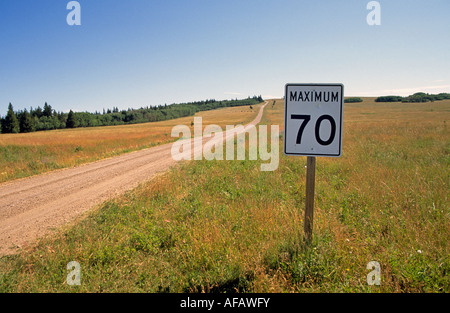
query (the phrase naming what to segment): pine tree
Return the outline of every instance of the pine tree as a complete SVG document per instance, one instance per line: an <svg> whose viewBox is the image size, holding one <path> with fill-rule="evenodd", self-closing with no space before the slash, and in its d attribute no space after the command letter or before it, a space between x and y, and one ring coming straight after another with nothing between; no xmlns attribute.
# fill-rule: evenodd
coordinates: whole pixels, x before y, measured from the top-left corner
<svg viewBox="0 0 450 313"><path fill-rule="evenodd" d="M31 132L35 131L34 119L31 116L26 109L20 115L19 125L20 127L20 132L25 133Z"/></svg>
<svg viewBox="0 0 450 313"><path fill-rule="evenodd" d="M48 117L52 117L52 107L45 102L43 110L43 115Z"/></svg>
<svg viewBox="0 0 450 313"><path fill-rule="evenodd" d="M74 114L72 110L70 110L68 116L66 124L66 128L75 128L76 126L76 122Z"/></svg>
<svg viewBox="0 0 450 313"><path fill-rule="evenodd" d="M9 103L7 115L3 121L2 126L2 133L19 133L20 129L18 120L13 110L13 107L11 103Z"/></svg>
<svg viewBox="0 0 450 313"><path fill-rule="evenodd" d="M41 109L39 105L36 109L31 109L30 107L30 113L33 117L37 117L39 120L43 115L42 109Z"/></svg>

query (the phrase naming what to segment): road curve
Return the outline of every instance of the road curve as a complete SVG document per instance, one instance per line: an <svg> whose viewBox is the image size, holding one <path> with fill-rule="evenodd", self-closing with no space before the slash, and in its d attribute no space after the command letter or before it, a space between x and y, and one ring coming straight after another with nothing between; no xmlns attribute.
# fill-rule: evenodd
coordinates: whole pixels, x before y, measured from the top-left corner
<svg viewBox="0 0 450 313"><path fill-rule="evenodd" d="M140 183L149 180L158 173L165 171L177 163L171 156L172 143L130 153L68 169L60 170L28 178L0 184L0 256L15 253L21 248L25 247L40 237L49 233L60 226L73 221L83 213L106 200L121 194L135 187ZM256 118L246 126L256 125L260 122L266 102L261 107ZM213 139L204 138L203 143Z"/></svg>

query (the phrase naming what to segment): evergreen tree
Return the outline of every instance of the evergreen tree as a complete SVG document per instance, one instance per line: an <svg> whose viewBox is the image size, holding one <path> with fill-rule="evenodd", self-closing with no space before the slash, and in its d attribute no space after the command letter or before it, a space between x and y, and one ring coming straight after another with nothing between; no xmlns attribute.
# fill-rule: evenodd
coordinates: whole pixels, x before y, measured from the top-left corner
<svg viewBox="0 0 450 313"><path fill-rule="evenodd" d="M70 110L68 115L66 124L66 128L75 128L76 126L76 122L74 114L72 110Z"/></svg>
<svg viewBox="0 0 450 313"><path fill-rule="evenodd" d="M47 117L52 117L52 107L45 102L43 110L43 115Z"/></svg>
<svg viewBox="0 0 450 313"><path fill-rule="evenodd" d="M11 103L9 103L7 115L6 116L2 123L2 133L19 133L20 129L18 120L13 110L13 107Z"/></svg>
<svg viewBox="0 0 450 313"><path fill-rule="evenodd" d="M20 115L19 125L20 127L20 132L25 133L31 132L35 131L34 118L31 117L31 116L26 109Z"/></svg>
<svg viewBox="0 0 450 313"><path fill-rule="evenodd" d="M33 117L37 117L38 119L42 117L43 115L42 109L41 109L39 105L35 110L30 109L30 113Z"/></svg>

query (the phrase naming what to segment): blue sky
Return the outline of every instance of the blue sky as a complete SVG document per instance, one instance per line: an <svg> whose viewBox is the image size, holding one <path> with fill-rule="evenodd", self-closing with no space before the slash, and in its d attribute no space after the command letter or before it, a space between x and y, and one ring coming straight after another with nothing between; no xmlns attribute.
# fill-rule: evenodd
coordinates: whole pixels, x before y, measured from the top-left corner
<svg viewBox="0 0 450 313"><path fill-rule="evenodd" d="M40 106L47 102L57 111L101 111L105 108L118 107L122 109L207 99L226 99L260 95L266 98L282 97L285 83L344 83L346 96L408 95L418 91L434 93L450 92L450 18L450 0L379 0L381 7L381 26L369 26L366 21L368 0L157 0L79 0L81 7L81 26L69 26L66 21L68 0L0 0L0 115L5 115L9 101L16 110Z"/></svg>

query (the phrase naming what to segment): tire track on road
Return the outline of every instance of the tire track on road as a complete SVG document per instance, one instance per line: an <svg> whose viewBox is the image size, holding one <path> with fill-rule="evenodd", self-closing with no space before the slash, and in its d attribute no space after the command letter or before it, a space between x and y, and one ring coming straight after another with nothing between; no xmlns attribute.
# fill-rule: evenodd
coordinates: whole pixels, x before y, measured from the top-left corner
<svg viewBox="0 0 450 313"><path fill-rule="evenodd" d="M15 253L18 248L27 246L38 238L67 223L73 221L83 213L109 199L136 187L140 183L150 180L157 174L168 170L177 163L171 156L172 143L162 145L79 166L74 168L65 169L5 183L0 185L0 255ZM260 123L267 101L261 107L255 119L244 127ZM203 145L210 140L215 140L211 138L202 138Z"/></svg>

